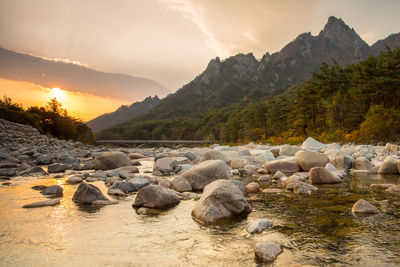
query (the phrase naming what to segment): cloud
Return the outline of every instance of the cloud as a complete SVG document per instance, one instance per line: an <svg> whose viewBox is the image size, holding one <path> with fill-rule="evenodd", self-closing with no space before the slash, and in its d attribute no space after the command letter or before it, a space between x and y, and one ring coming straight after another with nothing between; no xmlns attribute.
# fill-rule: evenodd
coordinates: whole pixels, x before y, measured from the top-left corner
<svg viewBox="0 0 400 267"><path fill-rule="evenodd" d="M203 15L204 9L200 5L196 5L192 2L185 0L159 0L159 3L163 4L169 8L178 12L186 19L190 21L197 26L202 33L205 41L208 46L215 51L218 55L222 57L226 57L231 55L229 46L225 45L219 41L217 39L213 33L206 25L205 20Z"/></svg>

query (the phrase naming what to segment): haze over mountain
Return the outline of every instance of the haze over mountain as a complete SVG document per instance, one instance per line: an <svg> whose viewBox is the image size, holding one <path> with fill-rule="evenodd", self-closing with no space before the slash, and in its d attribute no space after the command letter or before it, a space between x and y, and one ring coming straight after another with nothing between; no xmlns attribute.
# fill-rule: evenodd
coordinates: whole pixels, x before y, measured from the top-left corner
<svg viewBox="0 0 400 267"><path fill-rule="evenodd" d="M124 105L120 107L114 112L104 114L86 123L94 132L97 132L104 129L124 122L149 110L157 105L160 101L157 95L153 97L148 97L140 102L136 102L129 106Z"/></svg>
<svg viewBox="0 0 400 267"><path fill-rule="evenodd" d="M317 36L313 36L309 33L300 34L296 39L287 45L280 51L271 55L267 52L259 62L252 54L239 54L222 61L218 57L210 61L205 71L175 93L166 97L155 107L142 115L138 116L118 127L114 127L114 132L138 123L151 120L163 120L189 117L194 118L199 117L212 109L221 108L237 101L257 90L265 93L272 90L281 89L310 78L313 72L317 72L323 62L330 64L338 63L343 66L361 61L370 55L374 55L385 50L386 45L393 48L400 47L400 33L394 34L370 46L351 28L345 24L342 20L331 16L324 28Z"/></svg>
<svg viewBox="0 0 400 267"><path fill-rule="evenodd" d="M65 90L86 93L130 101L136 101L144 98L150 95L158 95L162 97L170 93L164 86L154 80L122 74L105 72L95 70L79 65L57 61L49 60L0 48L0 78L21 81L27 81L45 87L59 87Z"/></svg>

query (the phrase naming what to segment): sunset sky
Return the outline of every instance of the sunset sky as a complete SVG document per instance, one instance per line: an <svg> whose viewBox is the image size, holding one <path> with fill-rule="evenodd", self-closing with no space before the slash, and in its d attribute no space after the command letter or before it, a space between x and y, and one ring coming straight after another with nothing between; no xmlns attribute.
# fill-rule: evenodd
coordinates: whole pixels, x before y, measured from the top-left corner
<svg viewBox="0 0 400 267"><path fill-rule="evenodd" d="M398 16L400 1L394 0L377 1L367 0L278 0L274 1L260 0L121 0L114 1L103 0L0 0L0 47L49 59L56 59L80 64L95 69L110 72L128 74L152 79L164 85L172 92L178 89L198 75L212 58L218 56L222 59L238 53L253 52L258 59L267 52L276 52L302 32L310 32L316 36L326 23L329 16L340 17L362 37L369 44L400 31L400 20ZM103 96L89 95L85 92L77 93L65 92L64 105L69 108L71 113L85 119L113 110L122 103L129 104L125 99L109 99ZM28 106L34 99L48 99L51 95L50 88L41 88L33 84L0 80L1 95L6 94ZM39 95L27 98L29 92L35 92ZM91 107L102 105L102 109Z"/></svg>

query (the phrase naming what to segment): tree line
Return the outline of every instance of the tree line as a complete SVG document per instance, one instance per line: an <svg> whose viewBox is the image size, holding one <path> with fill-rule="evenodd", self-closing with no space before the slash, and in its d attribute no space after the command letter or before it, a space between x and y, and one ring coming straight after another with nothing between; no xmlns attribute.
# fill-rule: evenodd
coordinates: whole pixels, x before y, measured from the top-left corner
<svg viewBox="0 0 400 267"><path fill-rule="evenodd" d="M93 144L95 141L95 136L89 127L79 119L69 116L67 110L63 108L61 103L55 98L51 99L46 105L41 107L33 106L26 109L20 104L13 102L11 98L4 96L0 101L0 118L17 123L29 125L39 130L40 133L52 136L61 139L71 139L75 141L80 141L86 143Z"/></svg>

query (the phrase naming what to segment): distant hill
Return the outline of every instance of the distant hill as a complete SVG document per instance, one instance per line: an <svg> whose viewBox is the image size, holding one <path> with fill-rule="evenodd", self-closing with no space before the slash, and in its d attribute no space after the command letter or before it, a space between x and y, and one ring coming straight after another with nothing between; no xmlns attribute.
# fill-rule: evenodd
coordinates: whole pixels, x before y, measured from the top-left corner
<svg viewBox="0 0 400 267"><path fill-rule="evenodd" d="M95 95L110 97L132 101L136 101L144 98L150 95L156 95L163 97L170 93L166 88L154 80L122 74L104 72L95 70L89 68L74 64L57 61L48 60L41 58L15 52L0 47L0 77L6 79L31 82L46 87L60 87L69 91L86 92Z"/></svg>
<svg viewBox="0 0 400 267"><path fill-rule="evenodd" d="M313 36L309 33L300 34L296 39L287 45L280 51L273 54L266 53L259 62L252 54L239 54L222 61L218 58L211 60L205 71L175 93L168 96L160 101L158 105L150 110L120 125L105 130L99 133L104 138L122 136L126 137L130 134L129 138L136 138L133 133L140 132L142 125L148 121L177 120L187 118L199 118L208 112L220 109L249 97L254 100L259 95L265 95L283 91L291 85L310 79L313 72L318 72L322 63L337 64L344 66L358 62L385 50L386 46L394 48L400 47L400 33L393 34L370 47L355 31L344 23L342 19L330 17L324 28L317 36ZM129 131L134 127L136 131Z"/></svg>
<svg viewBox="0 0 400 267"><path fill-rule="evenodd" d="M157 95L153 97L148 97L141 102L136 102L129 106L124 105L120 107L114 112L104 114L86 123L95 133L106 128L116 125L120 124L137 116L149 110L157 105L160 101Z"/></svg>

